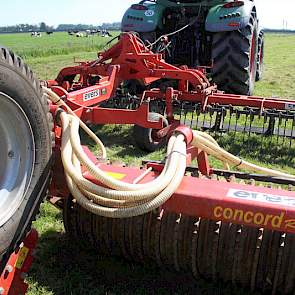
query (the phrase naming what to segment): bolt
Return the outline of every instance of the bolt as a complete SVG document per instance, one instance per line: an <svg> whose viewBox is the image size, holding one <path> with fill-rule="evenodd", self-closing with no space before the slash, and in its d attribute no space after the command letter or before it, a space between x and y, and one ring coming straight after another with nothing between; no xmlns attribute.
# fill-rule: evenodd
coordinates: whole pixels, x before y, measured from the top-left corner
<svg viewBox="0 0 295 295"><path fill-rule="evenodd" d="M4 294L4 290L5 292L4 288L0 287L0 295Z"/></svg>
<svg viewBox="0 0 295 295"><path fill-rule="evenodd" d="M11 265L7 265L5 269L7 272L11 273L13 271L13 267Z"/></svg>
<svg viewBox="0 0 295 295"><path fill-rule="evenodd" d="M8 156L9 158L13 158L14 156L14 152L12 150L8 152Z"/></svg>

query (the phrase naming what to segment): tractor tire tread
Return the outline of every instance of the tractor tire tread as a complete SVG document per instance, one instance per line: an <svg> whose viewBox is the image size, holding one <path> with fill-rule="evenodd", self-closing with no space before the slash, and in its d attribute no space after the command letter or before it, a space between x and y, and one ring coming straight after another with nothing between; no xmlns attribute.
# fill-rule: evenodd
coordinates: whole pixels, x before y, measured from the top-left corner
<svg viewBox="0 0 295 295"><path fill-rule="evenodd" d="M0 46L0 90L14 99L20 106L29 119L33 132L35 144L35 161L31 183L29 185L28 190L19 207L10 219L0 227L0 262L2 259L1 268L10 255L19 245L31 228L32 223L36 218L42 201L36 202L31 198L29 198L33 190L51 157L52 151L52 147L55 141L55 136L52 131L53 125L53 120L50 113L47 99L44 95L38 79L34 75L30 68L26 65L22 59L7 48ZM32 210L29 215L28 220L23 224L23 228L19 228L18 224L23 215L25 210ZM43 199L47 193L47 189L45 189L42 198ZM11 246L12 240L14 244Z"/></svg>
<svg viewBox="0 0 295 295"><path fill-rule="evenodd" d="M212 79L219 87L223 91L236 94L249 95L253 94L255 78L250 77L250 55L252 39L252 35L257 33L257 25L256 14L253 10L248 24L245 28L235 31L216 33L213 38L212 52L212 56L214 63L212 71ZM256 74L256 62L255 60L254 70Z"/></svg>

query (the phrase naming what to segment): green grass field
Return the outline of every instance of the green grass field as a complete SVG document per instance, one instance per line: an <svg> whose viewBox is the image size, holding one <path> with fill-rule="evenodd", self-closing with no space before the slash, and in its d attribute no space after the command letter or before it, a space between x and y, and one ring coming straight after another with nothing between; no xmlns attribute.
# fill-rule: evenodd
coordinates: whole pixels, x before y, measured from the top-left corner
<svg viewBox="0 0 295 295"><path fill-rule="evenodd" d="M29 284L29 295L95 294L108 295L135 294L192 294L196 295L229 294L247 294L249 293L227 286L218 286L204 282L193 282L189 276L172 273L154 268L146 268L118 259L99 257L92 250L79 247L75 241L70 241L65 234L62 219L62 213L46 202L42 207L40 215L34 226L40 234L40 238L36 260L27 280ZM0 44L7 46L25 58L28 63L40 79L54 78L62 67L73 64L75 60L96 59L96 50L100 50L109 39L100 37L88 38L76 38L63 33L59 33L52 36L45 36L41 38L31 38L28 34L12 35L0 35ZM293 82L295 75L295 35L288 35L268 34L266 38L266 49L265 74L262 82L257 83L255 95L276 96L290 98L295 98L295 87ZM162 159L165 151L161 151L148 155L134 147L130 126L106 126L97 130L97 133L106 145L110 158L131 163L140 163L142 159ZM240 142L234 143L229 140L224 145L229 149L256 163L271 166L295 173L294 166L294 147L279 155L275 147L268 151L269 146L264 148L266 154L260 154L261 150L252 145L246 145L241 147Z"/></svg>
<svg viewBox="0 0 295 295"><path fill-rule="evenodd" d="M102 37L97 35L93 36L85 37L81 37L71 36L66 33L55 33L52 35L47 35L43 33L42 37L31 37L29 33L23 33L19 34L4 34L0 36L0 43L10 48L24 58L28 58L47 57L54 55L64 55L72 53L83 52L92 52L97 50L101 50L105 43L111 39L110 37ZM116 32L112 32L114 38L118 33Z"/></svg>

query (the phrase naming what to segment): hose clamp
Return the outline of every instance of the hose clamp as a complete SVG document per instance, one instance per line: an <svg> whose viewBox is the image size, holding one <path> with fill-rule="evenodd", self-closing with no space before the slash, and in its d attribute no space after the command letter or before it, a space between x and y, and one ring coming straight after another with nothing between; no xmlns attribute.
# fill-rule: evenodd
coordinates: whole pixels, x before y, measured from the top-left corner
<svg viewBox="0 0 295 295"><path fill-rule="evenodd" d="M192 143L193 139L193 131L188 127L184 125L181 125L177 127L174 132L176 133L180 133L184 136L186 144L189 145Z"/></svg>

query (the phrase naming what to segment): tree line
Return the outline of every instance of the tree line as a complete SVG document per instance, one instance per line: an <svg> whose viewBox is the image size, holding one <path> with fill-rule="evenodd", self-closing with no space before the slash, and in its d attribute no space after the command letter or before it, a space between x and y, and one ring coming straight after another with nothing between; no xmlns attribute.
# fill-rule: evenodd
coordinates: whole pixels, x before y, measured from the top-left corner
<svg viewBox="0 0 295 295"><path fill-rule="evenodd" d="M41 23L36 25L26 24L20 24L9 26L4 26L0 27L0 33L11 33L32 32L46 32L53 31L51 32L58 31L83 31L89 29L93 30L95 29L102 30L100 29L113 30L120 30L121 24L120 22L108 23L102 23L104 24L98 26L82 24L59 24L56 28L52 26L47 25L45 22L41 22Z"/></svg>

